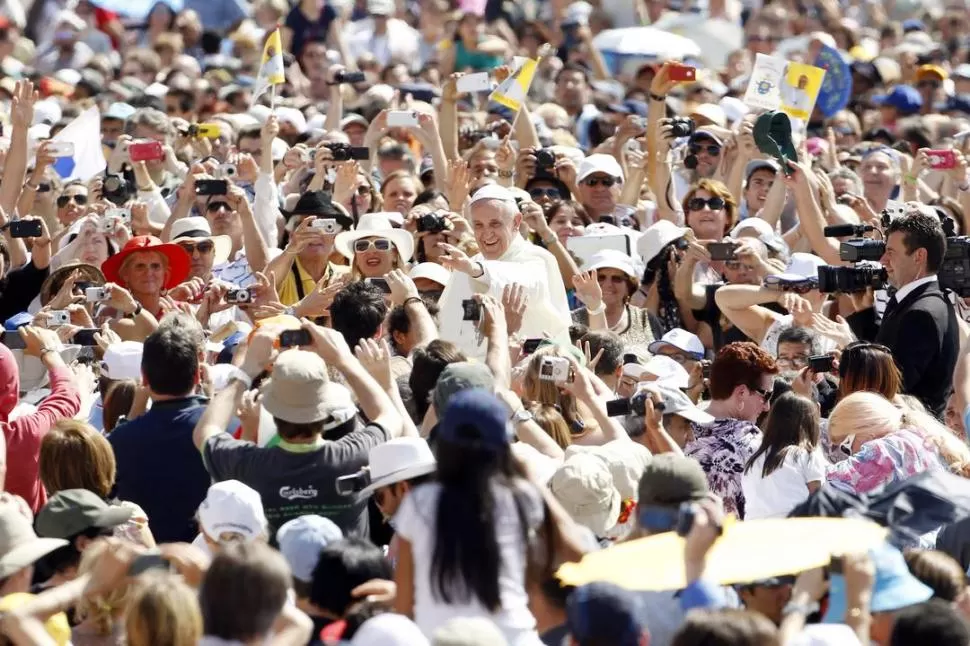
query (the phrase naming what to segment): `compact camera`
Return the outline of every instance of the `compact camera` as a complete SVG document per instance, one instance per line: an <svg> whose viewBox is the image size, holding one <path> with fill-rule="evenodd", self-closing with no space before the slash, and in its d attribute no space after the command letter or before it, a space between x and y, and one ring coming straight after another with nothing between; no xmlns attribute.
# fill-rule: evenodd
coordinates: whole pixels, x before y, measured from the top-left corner
<svg viewBox="0 0 970 646"><path fill-rule="evenodd" d="M108 300L110 296L108 289L104 287L89 287L85 289L85 300L89 303L95 303Z"/></svg>
<svg viewBox="0 0 970 646"><path fill-rule="evenodd" d="M570 372L570 365L567 359L559 357L542 357L539 366L539 379L542 381L550 381L558 384L565 383L569 380Z"/></svg>
<svg viewBox="0 0 970 646"><path fill-rule="evenodd" d="M477 322L481 320L482 316L482 307L481 303L473 299L467 299L462 301L463 321L473 321Z"/></svg>
<svg viewBox="0 0 970 646"><path fill-rule="evenodd" d="M48 325L52 327L67 325L70 323L70 313L65 310L56 310L48 313L47 315L48 321Z"/></svg>
<svg viewBox="0 0 970 646"><path fill-rule="evenodd" d="M694 132L695 128L695 124L693 120L689 118L673 118L668 121L671 128L670 132L671 138L681 138L691 136Z"/></svg>
<svg viewBox="0 0 970 646"><path fill-rule="evenodd" d="M447 227L447 222L446 218L437 213L428 213L419 217L417 224L417 232L438 233L444 231Z"/></svg>
<svg viewBox="0 0 970 646"><path fill-rule="evenodd" d="M556 160L555 154L550 149L543 148L535 152L536 164L536 175L545 174L551 174L552 170L555 166Z"/></svg>
<svg viewBox="0 0 970 646"><path fill-rule="evenodd" d="M335 219L328 219L316 218L310 224L310 228L317 232L327 234L335 234L340 232L340 226Z"/></svg>
<svg viewBox="0 0 970 646"><path fill-rule="evenodd" d="M226 303L237 304L247 304L253 302L254 296L250 290L241 288L239 289L231 289L226 292L225 299Z"/></svg>
<svg viewBox="0 0 970 646"><path fill-rule="evenodd" d="M224 163L219 166L217 173L217 178L222 179L232 179L236 177L238 173L237 165L230 163Z"/></svg>

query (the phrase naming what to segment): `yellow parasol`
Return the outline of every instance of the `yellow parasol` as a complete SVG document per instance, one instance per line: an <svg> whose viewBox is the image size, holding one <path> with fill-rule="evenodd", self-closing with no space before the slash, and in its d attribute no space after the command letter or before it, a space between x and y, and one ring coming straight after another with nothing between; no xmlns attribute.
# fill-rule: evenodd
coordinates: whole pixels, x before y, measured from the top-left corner
<svg viewBox="0 0 970 646"><path fill-rule="evenodd" d="M708 555L705 578L723 585L748 582L795 573L827 565L833 554L863 552L885 541L888 530L868 520L837 518L789 518L726 522L722 536L717 540ZM565 585L581 585L595 581L607 581L632 590L676 590L686 587L684 572L684 539L672 531L616 545L585 556L580 563L565 563L556 574Z"/></svg>

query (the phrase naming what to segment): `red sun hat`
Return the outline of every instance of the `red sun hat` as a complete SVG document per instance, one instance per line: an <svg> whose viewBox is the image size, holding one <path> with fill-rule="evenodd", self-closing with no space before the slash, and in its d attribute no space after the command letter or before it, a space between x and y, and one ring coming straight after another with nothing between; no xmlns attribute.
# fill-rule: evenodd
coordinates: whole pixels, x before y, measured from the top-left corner
<svg viewBox="0 0 970 646"><path fill-rule="evenodd" d="M120 269L126 258L135 253L146 251L151 251L163 254L168 260L168 277L164 285L164 289L170 289L182 283L188 278L191 267L191 258L179 245L171 243L164 243L155 236L137 236L130 239L120 251L106 259L102 264L101 269L107 280L122 286L127 286L119 274Z"/></svg>

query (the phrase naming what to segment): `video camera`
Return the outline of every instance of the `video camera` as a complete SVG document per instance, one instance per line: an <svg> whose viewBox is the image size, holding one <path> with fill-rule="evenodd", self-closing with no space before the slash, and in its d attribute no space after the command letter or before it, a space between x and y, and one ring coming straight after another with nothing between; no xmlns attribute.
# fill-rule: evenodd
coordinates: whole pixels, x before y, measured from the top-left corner
<svg viewBox="0 0 970 646"><path fill-rule="evenodd" d="M951 218L945 217L942 223L944 231L947 236L945 254L939 270L937 276L940 287L945 290L951 290L962 299L970 296L970 236L954 236L954 224Z"/></svg>
<svg viewBox="0 0 970 646"><path fill-rule="evenodd" d="M875 240L860 237L867 232L877 230L874 226L866 224L845 224L825 227L823 232L826 237L858 236L840 244L840 259L847 262L862 263L851 267L841 266L819 266L818 271L818 290L823 293L856 293L863 292L870 288L881 289L888 283L888 277L886 269L876 264L885 253L885 241Z"/></svg>

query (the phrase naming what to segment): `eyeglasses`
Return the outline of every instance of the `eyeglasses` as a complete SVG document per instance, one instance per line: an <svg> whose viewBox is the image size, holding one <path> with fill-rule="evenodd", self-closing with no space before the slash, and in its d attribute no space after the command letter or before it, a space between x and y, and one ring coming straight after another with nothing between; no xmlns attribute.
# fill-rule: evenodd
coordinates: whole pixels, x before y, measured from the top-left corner
<svg viewBox="0 0 970 646"><path fill-rule="evenodd" d="M729 269L733 271L738 271L742 269L751 272L755 270L754 266L745 264L740 261L736 260L732 260L730 261L725 261L725 266Z"/></svg>
<svg viewBox="0 0 970 646"><path fill-rule="evenodd" d="M219 211L221 209L228 211L232 210L230 206L227 202L223 201L217 201L213 202L210 202L206 207L207 212L212 213Z"/></svg>
<svg viewBox="0 0 970 646"><path fill-rule="evenodd" d="M855 438L854 434L847 436L839 446L840 451L844 454L848 456L852 456L852 447L854 443Z"/></svg>
<svg viewBox="0 0 970 646"><path fill-rule="evenodd" d="M551 188L534 188L529 191L529 194L532 199L537 202L543 198L548 198L551 200L557 201L563 199L558 189L549 187Z"/></svg>
<svg viewBox="0 0 970 646"><path fill-rule="evenodd" d="M749 390L754 393L758 394L763 400L766 405L770 404L773 394L773 390L764 390L756 388L749 386Z"/></svg>
<svg viewBox="0 0 970 646"><path fill-rule="evenodd" d="M698 197L691 198L687 203L688 210L693 211L701 211L706 206L712 211L719 211L725 207L725 202L723 198L715 196L706 200Z"/></svg>
<svg viewBox="0 0 970 646"><path fill-rule="evenodd" d="M214 243L210 240L202 240L197 243L177 241L177 244L185 250L190 256L197 250L201 256L211 253L214 249Z"/></svg>
<svg viewBox="0 0 970 646"><path fill-rule="evenodd" d="M595 187L601 185L608 188L620 183L620 179L608 176L609 177L590 178L584 179L582 183L590 187Z"/></svg>
<svg viewBox="0 0 970 646"><path fill-rule="evenodd" d="M720 155L721 147L717 145L711 144L705 146L694 144L688 145L688 150L690 154L695 155L702 151L706 151L709 156L715 157Z"/></svg>
<svg viewBox="0 0 970 646"><path fill-rule="evenodd" d="M598 283L602 283L608 280L612 283L619 284L628 282L626 276L608 276L602 273L597 273L597 279Z"/></svg>
<svg viewBox="0 0 970 646"><path fill-rule="evenodd" d="M358 196L365 197L370 195L370 187L367 185L362 185L357 187L356 192Z"/></svg>
<svg viewBox="0 0 970 646"><path fill-rule="evenodd" d="M660 354L669 358L682 365L686 364L688 361L693 359L693 357L690 357L682 353L675 353L669 354L660 352Z"/></svg>
<svg viewBox="0 0 970 646"><path fill-rule="evenodd" d="M797 356L792 358L784 357L779 357L776 359L776 363L783 368L796 369L800 370L808 365L808 356Z"/></svg>
<svg viewBox="0 0 970 646"><path fill-rule="evenodd" d="M86 205L88 200L87 196L83 194L74 194L70 195L62 195L57 198L56 203L58 208L65 208L69 202L73 200L76 205L81 206Z"/></svg>
<svg viewBox="0 0 970 646"><path fill-rule="evenodd" d="M363 239L355 241L354 246L354 250L359 253L368 251L372 247L378 251L385 252L391 249L391 243L388 239L380 238L371 240Z"/></svg>

